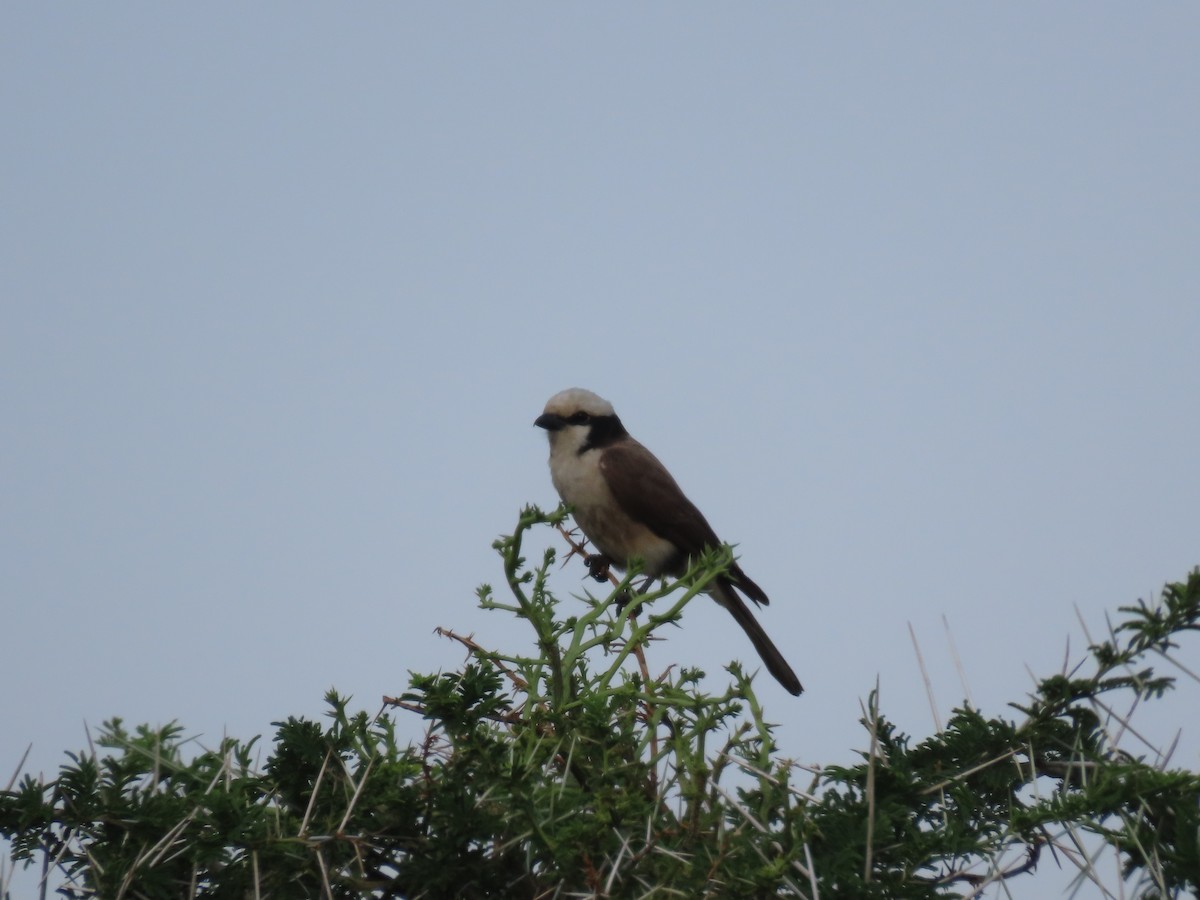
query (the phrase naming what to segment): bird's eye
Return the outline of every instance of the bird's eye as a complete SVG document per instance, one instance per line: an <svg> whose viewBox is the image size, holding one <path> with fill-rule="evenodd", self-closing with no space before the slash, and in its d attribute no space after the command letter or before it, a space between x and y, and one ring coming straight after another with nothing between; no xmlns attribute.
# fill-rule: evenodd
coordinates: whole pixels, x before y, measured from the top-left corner
<svg viewBox="0 0 1200 900"><path fill-rule="evenodd" d="M567 421L573 424L585 424L589 419L589 415L583 411L578 411L570 416Z"/></svg>

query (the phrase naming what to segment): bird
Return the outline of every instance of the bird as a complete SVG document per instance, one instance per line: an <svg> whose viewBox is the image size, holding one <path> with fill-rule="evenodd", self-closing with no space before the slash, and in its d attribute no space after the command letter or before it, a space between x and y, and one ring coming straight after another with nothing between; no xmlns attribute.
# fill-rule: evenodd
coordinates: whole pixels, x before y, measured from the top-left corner
<svg viewBox="0 0 1200 900"><path fill-rule="evenodd" d="M642 561L642 572L652 579L685 574L692 559L722 545L712 527L658 458L628 433L610 402L584 388L569 388L553 395L534 424L548 432L551 479L561 499L571 507L576 523L602 556L588 562L594 574L608 564L620 571L628 569L636 558ZM793 696L804 690L794 671L758 622L739 592L761 607L770 603L766 594L734 561L725 573L715 578L706 591L733 615L776 680Z"/></svg>

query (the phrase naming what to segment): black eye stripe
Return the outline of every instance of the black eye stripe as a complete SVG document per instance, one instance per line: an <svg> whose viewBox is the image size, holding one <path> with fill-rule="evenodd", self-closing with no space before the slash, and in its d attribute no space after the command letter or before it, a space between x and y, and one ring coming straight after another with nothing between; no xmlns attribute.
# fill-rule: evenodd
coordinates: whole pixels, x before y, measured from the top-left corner
<svg viewBox="0 0 1200 900"><path fill-rule="evenodd" d="M606 415L592 415L582 412L577 412L567 419L568 424L587 424L589 427L586 440L577 453L581 455L589 450L607 446L627 436L625 429L617 416L612 414Z"/></svg>

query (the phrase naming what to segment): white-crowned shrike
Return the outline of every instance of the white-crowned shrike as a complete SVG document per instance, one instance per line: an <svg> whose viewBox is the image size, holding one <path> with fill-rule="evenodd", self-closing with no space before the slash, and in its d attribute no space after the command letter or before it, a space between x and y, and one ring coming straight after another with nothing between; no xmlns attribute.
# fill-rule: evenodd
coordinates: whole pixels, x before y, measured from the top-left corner
<svg viewBox="0 0 1200 900"><path fill-rule="evenodd" d="M607 563L620 570L628 567L635 558L643 561L643 572L652 578L682 575L702 552L722 545L709 523L682 491L662 463L626 431L610 403L590 391L572 387L553 396L534 423L547 431L550 445L549 461L553 483L561 498L573 508L574 519ZM737 590L759 605L768 605L767 595L734 563L706 589L715 600L728 610L747 634L771 674L793 695L799 695L803 687L792 669L759 624Z"/></svg>

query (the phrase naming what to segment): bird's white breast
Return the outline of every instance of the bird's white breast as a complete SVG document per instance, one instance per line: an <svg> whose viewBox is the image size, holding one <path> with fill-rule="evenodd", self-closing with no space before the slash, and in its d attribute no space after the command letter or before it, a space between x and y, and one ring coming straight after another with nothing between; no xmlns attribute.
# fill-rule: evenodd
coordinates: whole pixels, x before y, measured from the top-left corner
<svg viewBox="0 0 1200 900"><path fill-rule="evenodd" d="M575 447L551 444L550 466L553 483L561 498L573 507L575 521L599 551L610 558L618 569L625 569L635 557L644 560L644 573L654 576L659 575L676 555L676 548L625 513L611 491L600 465L601 449L591 449L580 455Z"/></svg>

